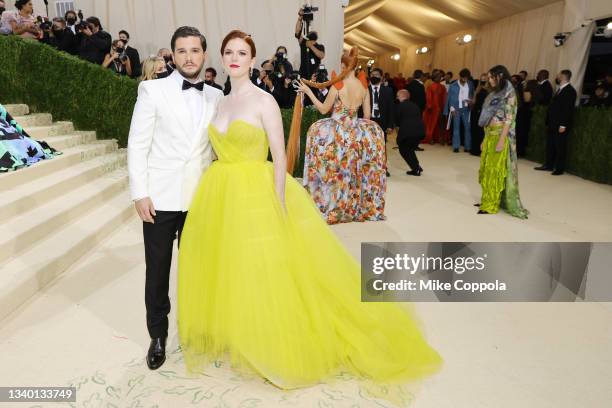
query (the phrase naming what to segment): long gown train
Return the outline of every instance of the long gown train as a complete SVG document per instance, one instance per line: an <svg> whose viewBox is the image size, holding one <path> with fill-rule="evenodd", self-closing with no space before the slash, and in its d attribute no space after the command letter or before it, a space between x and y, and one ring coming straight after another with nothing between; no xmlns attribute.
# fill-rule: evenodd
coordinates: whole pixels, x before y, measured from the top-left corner
<svg viewBox="0 0 612 408"><path fill-rule="evenodd" d="M188 371L199 371L216 359L229 360L235 368L260 375L284 390L323 382L343 370L377 382L392 383L421 378L438 370L442 359L425 341L417 320L404 305L389 303L361 303L360 298L360 266L345 249L328 226L308 193L295 179L287 175L285 213L275 193L273 164L266 160L268 152L267 136L263 130L241 120L235 120L224 134L210 125L209 136L219 160L213 163L204 174L190 208L183 232L179 257L178 294L178 322L180 342Z"/></svg>

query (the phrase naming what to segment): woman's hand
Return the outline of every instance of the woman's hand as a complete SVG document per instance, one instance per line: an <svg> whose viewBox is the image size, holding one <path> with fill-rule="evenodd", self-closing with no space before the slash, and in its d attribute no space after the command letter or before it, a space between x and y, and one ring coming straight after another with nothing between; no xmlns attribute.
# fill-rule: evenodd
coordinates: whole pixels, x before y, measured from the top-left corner
<svg viewBox="0 0 612 408"><path fill-rule="evenodd" d="M298 92L302 92L308 96L312 98L313 96L312 90L301 80L300 79L300 84L297 89Z"/></svg>
<svg viewBox="0 0 612 408"><path fill-rule="evenodd" d="M505 137L500 137L496 146L496 152L502 152L504 148L505 142Z"/></svg>

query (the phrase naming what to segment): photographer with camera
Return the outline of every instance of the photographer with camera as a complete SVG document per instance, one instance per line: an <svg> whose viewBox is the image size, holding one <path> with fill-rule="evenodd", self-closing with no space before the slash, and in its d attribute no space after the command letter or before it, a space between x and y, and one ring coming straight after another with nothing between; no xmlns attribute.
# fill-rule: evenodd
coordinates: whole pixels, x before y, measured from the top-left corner
<svg viewBox="0 0 612 408"><path fill-rule="evenodd" d="M119 39L122 40L125 45L125 52L129 59L132 70L131 78L137 78L141 76L142 70L139 53L137 49L133 48L128 45L130 37L129 33L125 30L121 30L118 34Z"/></svg>
<svg viewBox="0 0 612 408"><path fill-rule="evenodd" d="M106 55L104 60L102 66L106 68L109 68L113 71L121 75L125 75L132 76L132 69L130 60L125 51L125 44L121 39L117 39L112 42L112 45L110 53Z"/></svg>
<svg viewBox="0 0 612 408"><path fill-rule="evenodd" d="M78 42L77 38L70 28L67 27L64 19L60 17L54 17L52 23L49 29L47 29L47 24L41 24L41 28L44 32L44 37L42 41L57 49L74 55L78 55Z"/></svg>
<svg viewBox="0 0 612 408"><path fill-rule="evenodd" d="M158 50L157 56L163 58L165 62L166 69L170 75L175 69L175 65L173 59L172 53L169 49L165 48L160 48L162 49Z"/></svg>
<svg viewBox="0 0 612 408"><path fill-rule="evenodd" d="M298 39L300 47L300 74L302 78L311 78L312 74L317 70L322 60L325 56L325 47L321 44L317 44L318 36L317 31L310 31L310 24L313 20L315 11L319 8L306 5L300 9L295 29L295 37Z"/></svg>
<svg viewBox="0 0 612 408"><path fill-rule="evenodd" d="M31 0L16 0L15 5L17 10L13 11L6 11L2 13L1 24L3 31L9 32L9 31L16 35L26 38L37 39L39 40L43 38L43 33L37 24L37 20L33 15L33 6Z"/></svg>
<svg viewBox="0 0 612 408"><path fill-rule="evenodd" d="M98 18L92 16L77 25L76 29L78 33L80 40L79 57L95 64L102 65L105 59L105 56L110 53L112 38L110 34L104 31Z"/></svg>

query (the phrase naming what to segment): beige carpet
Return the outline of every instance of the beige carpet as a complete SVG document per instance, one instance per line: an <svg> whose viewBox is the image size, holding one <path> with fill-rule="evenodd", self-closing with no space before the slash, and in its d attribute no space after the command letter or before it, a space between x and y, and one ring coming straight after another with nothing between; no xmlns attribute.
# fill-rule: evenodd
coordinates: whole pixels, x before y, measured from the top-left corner
<svg viewBox="0 0 612 408"><path fill-rule="evenodd" d="M241 378L222 365L210 368L204 377L186 378L177 345L173 309L168 361L159 372L150 372L143 363L148 341L144 317L144 259L140 223L135 218L0 324L0 386L77 386L78 407L339 407L393 407L386 401L371 399L357 381L340 377L335 383L285 393L257 378ZM454 304L423 303L416 305L431 342L446 360L442 371L422 384L421 390L403 397L417 408L524 408L597 408L611 406L612 389L612 305L604 303L507 304L487 303ZM400 157L391 150L386 222L339 225L333 229L357 258L361 241L612 241L612 188L567 175L558 177L532 170L533 163L520 162L519 174L523 202L532 214L529 220L518 220L505 214L478 216L472 204L478 201L479 189L475 179L479 160L464 153L452 154L446 148L425 146L426 151L418 154L425 170L421 178L407 176ZM17 406L70 406L47 404L21 404ZM176 274L173 268L171 294L175 289Z"/></svg>

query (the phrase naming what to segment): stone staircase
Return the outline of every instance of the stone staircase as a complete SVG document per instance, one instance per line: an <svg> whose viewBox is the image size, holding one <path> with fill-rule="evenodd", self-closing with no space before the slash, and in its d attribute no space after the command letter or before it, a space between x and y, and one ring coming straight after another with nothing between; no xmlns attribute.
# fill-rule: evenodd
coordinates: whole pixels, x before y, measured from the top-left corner
<svg viewBox="0 0 612 408"><path fill-rule="evenodd" d="M28 105L4 105L20 125L36 140L45 141L63 154L52 159L42 161L30 167L7 173L0 173L0 320L8 315L48 283L67 269L129 219L135 215L128 193L127 157L125 149L118 149L116 140L97 140L95 132L75 131L71 122L53 122L50 114L29 114Z"/></svg>

